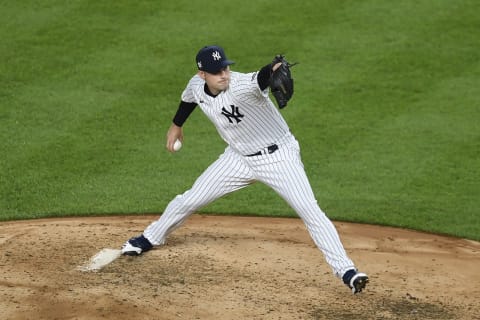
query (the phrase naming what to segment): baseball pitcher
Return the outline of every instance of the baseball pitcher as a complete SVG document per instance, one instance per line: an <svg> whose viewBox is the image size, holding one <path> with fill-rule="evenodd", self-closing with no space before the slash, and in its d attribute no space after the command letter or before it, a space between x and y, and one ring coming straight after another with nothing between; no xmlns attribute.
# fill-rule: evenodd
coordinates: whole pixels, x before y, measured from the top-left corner
<svg viewBox="0 0 480 320"><path fill-rule="evenodd" d="M229 66L235 63L227 58L223 49L218 46L206 46L199 50L196 56L197 73L191 78L181 96L181 101L167 134L166 148L171 152L175 152L184 138L182 127L189 116L196 107L200 108L215 126L219 134L227 144L224 153L203 172L194 183L190 190L176 196L168 205L160 218L149 225L141 235L129 239L122 248L123 255L138 255L164 243L170 233L180 226L191 214L215 200L227 194L248 186L257 181L265 184L277 192L295 211L304 223L315 244L321 251L334 273L355 293L361 292L368 282L368 276L358 271L352 260L348 257L334 225L320 208L312 190L301 159L299 145L279 111L292 97L294 88L290 70L292 64L288 63L282 55L276 55L272 62L266 65L257 72L243 73L231 71ZM270 91L276 100L278 109L269 97Z"/></svg>

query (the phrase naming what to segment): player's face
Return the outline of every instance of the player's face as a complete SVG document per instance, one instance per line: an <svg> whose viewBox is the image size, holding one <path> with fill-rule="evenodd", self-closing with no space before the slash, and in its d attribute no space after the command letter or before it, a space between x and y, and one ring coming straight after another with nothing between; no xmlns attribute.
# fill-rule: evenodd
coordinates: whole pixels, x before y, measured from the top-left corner
<svg viewBox="0 0 480 320"><path fill-rule="evenodd" d="M199 75L205 80L207 85L209 89L212 94L216 95L223 91L224 91L228 88L230 80L230 70L229 65L218 72L219 73L214 74L202 71L199 72Z"/></svg>

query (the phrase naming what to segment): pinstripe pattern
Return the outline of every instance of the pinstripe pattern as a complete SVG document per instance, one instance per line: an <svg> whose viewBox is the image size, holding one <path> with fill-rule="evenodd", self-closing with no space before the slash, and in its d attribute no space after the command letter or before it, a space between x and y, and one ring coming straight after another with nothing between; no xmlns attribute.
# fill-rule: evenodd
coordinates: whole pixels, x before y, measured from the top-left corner
<svg viewBox="0 0 480 320"><path fill-rule="evenodd" d="M196 181L191 189L173 199L159 219L148 226L144 233L145 237L155 245L162 245L170 233L181 225L189 215L215 200L229 193L243 188L256 181L264 183L276 191L296 212L304 222L310 235L317 246L323 253L327 262L335 274L340 277L346 271L355 267L353 263L348 257L334 226L319 207L315 198L302 164L297 141L289 134L285 140L280 142L278 152L255 157L246 157L239 154L229 147Z"/></svg>
<svg viewBox="0 0 480 320"><path fill-rule="evenodd" d="M279 145L279 150L273 154L257 157L247 158L247 160L254 169L255 175L255 179L267 185L277 192L296 212L304 222L310 235L317 246L323 253L327 262L338 277L342 276L345 271L354 268L353 262L348 258L335 227L320 208L314 195L307 177L301 160L299 147L297 141L290 135L288 139L289 141Z"/></svg>
<svg viewBox="0 0 480 320"><path fill-rule="evenodd" d="M280 113L268 97L268 91L259 91L255 73L244 74L232 72L229 89L214 97L207 95L204 90L205 81L198 76L193 77L182 94L182 100L186 102L196 102L215 125L219 133L228 145L223 154L203 172L188 191L175 197L168 205L161 217L146 228L143 234L154 245L164 244L168 235L182 224L189 215L222 196L245 187L257 181L265 184L277 192L296 212L305 224L307 229L315 244L322 252L335 274L340 277L348 270L354 268L353 262L348 258L335 227L320 208L316 200L305 172L301 158L298 142L289 131L288 127ZM250 157L244 155L254 153L276 143L279 148L273 153Z"/></svg>
<svg viewBox="0 0 480 320"><path fill-rule="evenodd" d="M218 132L225 142L241 154L250 154L255 152L266 146L270 145L282 137L289 131L288 126L278 110L273 103L268 97L268 90L260 91L257 81L256 73L242 74L237 72L231 72L230 88L220 94L215 98L208 95L204 92L204 80L197 75L192 78L182 94L182 101L197 103L210 120L214 123ZM238 108L239 112L244 116L239 123L232 124L222 113L222 108L230 109L231 104Z"/></svg>

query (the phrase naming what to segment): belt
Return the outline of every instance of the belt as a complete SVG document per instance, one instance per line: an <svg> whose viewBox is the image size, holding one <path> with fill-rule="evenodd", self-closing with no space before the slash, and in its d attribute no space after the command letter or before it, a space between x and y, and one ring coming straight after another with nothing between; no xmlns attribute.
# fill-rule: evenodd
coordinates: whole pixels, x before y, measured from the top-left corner
<svg viewBox="0 0 480 320"><path fill-rule="evenodd" d="M253 154L245 155L248 157L259 156L263 154L271 154L278 150L278 145L274 144L269 146L263 150L257 152Z"/></svg>

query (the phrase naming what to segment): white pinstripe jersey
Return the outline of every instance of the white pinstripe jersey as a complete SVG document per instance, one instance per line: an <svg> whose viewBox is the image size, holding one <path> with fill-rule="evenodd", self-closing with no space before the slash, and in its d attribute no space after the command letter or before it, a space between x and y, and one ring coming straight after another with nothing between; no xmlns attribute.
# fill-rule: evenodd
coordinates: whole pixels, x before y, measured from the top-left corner
<svg viewBox="0 0 480 320"><path fill-rule="evenodd" d="M196 103L213 123L223 140L239 153L245 155L253 153L277 142L289 132L288 126L279 111L270 99L268 93L268 88L261 92L257 80L257 72L247 73L231 72L229 88L215 97L209 95L204 91L205 81L197 75L193 76L181 96L182 101L190 103Z"/></svg>

